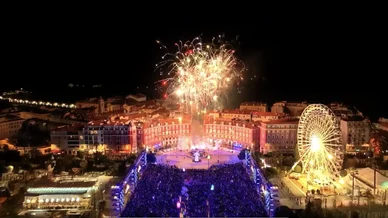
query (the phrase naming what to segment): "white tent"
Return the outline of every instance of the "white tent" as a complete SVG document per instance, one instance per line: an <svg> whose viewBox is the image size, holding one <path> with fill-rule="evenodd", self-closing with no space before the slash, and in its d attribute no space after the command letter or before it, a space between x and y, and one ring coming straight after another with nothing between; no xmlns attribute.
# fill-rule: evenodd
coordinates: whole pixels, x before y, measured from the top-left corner
<svg viewBox="0 0 388 218"><path fill-rule="evenodd" d="M374 184L374 170L370 168L361 168L357 170L358 172L357 176L356 174L356 179L357 179L366 184L370 186L370 188L373 188ZM378 172L376 172L376 189L380 189L381 190L383 189L382 185L384 182L388 182L388 177L385 176Z"/></svg>

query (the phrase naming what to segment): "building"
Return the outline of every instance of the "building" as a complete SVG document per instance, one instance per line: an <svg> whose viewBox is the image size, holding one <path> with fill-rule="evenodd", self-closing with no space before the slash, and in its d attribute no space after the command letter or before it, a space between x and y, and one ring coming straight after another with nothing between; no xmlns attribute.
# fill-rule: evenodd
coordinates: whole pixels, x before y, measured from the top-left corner
<svg viewBox="0 0 388 218"><path fill-rule="evenodd" d="M340 122L341 136L344 146L349 145L355 146L355 148L360 147L365 144L368 144L370 136L370 121L361 116L349 116L351 117L342 118Z"/></svg>
<svg viewBox="0 0 388 218"><path fill-rule="evenodd" d="M222 117L222 112L217 110L212 110L214 111L208 111L206 115L207 119L217 119Z"/></svg>
<svg viewBox="0 0 388 218"><path fill-rule="evenodd" d="M79 124L67 126L58 127L58 128L51 131L50 134L51 143L55 145L61 149L59 150L64 150L70 154L76 154L76 153L80 148L81 140L83 140L83 125Z"/></svg>
<svg viewBox="0 0 388 218"><path fill-rule="evenodd" d="M378 122L376 123L374 123L374 125L377 129L382 130L388 132L388 119L384 118L379 118Z"/></svg>
<svg viewBox="0 0 388 218"><path fill-rule="evenodd" d="M304 110L308 105L308 103L306 102L300 102L296 103L292 102L287 102L286 105L287 113L291 116L293 117L300 116Z"/></svg>
<svg viewBox="0 0 388 218"><path fill-rule="evenodd" d="M207 115L207 117L217 119L217 118L221 118L227 120L234 120L253 121L263 121L274 120L279 119L285 116L284 114L270 112L266 112L247 110L243 110L235 109L237 110L232 110L214 111L210 111Z"/></svg>
<svg viewBox="0 0 388 218"><path fill-rule="evenodd" d="M266 103L258 102L245 102L240 104L240 110L259 111L257 112L268 112L268 108Z"/></svg>
<svg viewBox="0 0 388 218"><path fill-rule="evenodd" d="M91 151L105 152L110 150L121 151L130 151L132 150L130 142L130 132L131 125L129 121L125 122L118 120L119 121L102 120L100 121L91 121L84 127L83 132L83 140L81 140L82 146L80 147L83 151L85 149Z"/></svg>
<svg viewBox="0 0 388 218"><path fill-rule="evenodd" d="M276 113L270 112L259 112L253 111L255 112L251 112L252 120L253 121L264 121L277 120L285 117L285 114Z"/></svg>
<svg viewBox="0 0 388 218"><path fill-rule="evenodd" d="M27 190L23 204L24 208L29 210L38 209L90 209L94 205L95 207L95 202L93 202L95 197L95 191L97 188L97 181L84 181L68 180L56 181L45 179L41 179L31 184Z"/></svg>
<svg viewBox="0 0 388 218"><path fill-rule="evenodd" d="M114 101L106 103L106 111L115 111L123 109L124 104L125 104L124 100L117 100L115 101Z"/></svg>
<svg viewBox="0 0 388 218"><path fill-rule="evenodd" d="M161 119L153 120L149 122L143 124L144 134L144 146L157 147L163 148L166 147L177 146L180 139L180 137L189 136L191 133L191 121L187 119L178 118L174 119L169 118L167 119Z"/></svg>
<svg viewBox="0 0 388 218"><path fill-rule="evenodd" d="M205 137L209 143L214 144L218 143L222 146L233 148L248 148L258 150L259 140L259 126L257 122L238 121L234 121L222 119L207 119L204 123L204 131Z"/></svg>
<svg viewBox="0 0 388 218"><path fill-rule="evenodd" d="M112 116L106 117L101 117L101 120L94 120L88 123L83 129L83 138L80 142L80 149L85 150L103 152L109 151L124 152L136 152L143 144L142 122L146 122L148 119L146 113L136 112L130 114L126 113L117 114L113 112L107 112Z"/></svg>
<svg viewBox="0 0 388 218"><path fill-rule="evenodd" d="M287 114L292 117L296 117L301 115L303 111L308 105L308 103L306 102L293 102L281 101L283 102L278 102L274 104L273 105L271 108L271 112L284 114L283 113Z"/></svg>
<svg viewBox="0 0 388 218"><path fill-rule="evenodd" d="M333 112L339 119L344 116L352 116L356 114L346 106L341 103L331 103L329 106L330 108Z"/></svg>
<svg viewBox="0 0 388 218"><path fill-rule="evenodd" d="M274 120L261 122L260 127L260 152L265 154L271 152L276 152L288 154L293 154L295 147L297 143L297 135L298 119L281 119L279 120Z"/></svg>
<svg viewBox="0 0 388 218"><path fill-rule="evenodd" d="M286 111L285 112L286 105L286 101L284 101L280 102L274 103L272 107L271 108L271 112L276 113L285 113Z"/></svg>
<svg viewBox="0 0 388 218"><path fill-rule="evenodd" d="M16 134L21 128L24 121L25 120L15 116L8 116L10 115L4 117L0 117L0 139L9 138Z"/></svg>
<svg viewBox="0 0 388 218"><path fill-rule="evenodd" d="M363 114L358 109L353 106L348 106L341 103L331 103L329 106L330 108L340 121L342 117L343 118L356 116L360 116L363 117Z"/></svg>
<svg viewBox="0 0 388 218"><path fill-rule="evenodd" d="M103 98L101 97L99 98L92 98L82 101L77 101L75 105L76 105L77 108L95 108L95 113L97 114L104 113L105 111L105 102Z"/></svg>

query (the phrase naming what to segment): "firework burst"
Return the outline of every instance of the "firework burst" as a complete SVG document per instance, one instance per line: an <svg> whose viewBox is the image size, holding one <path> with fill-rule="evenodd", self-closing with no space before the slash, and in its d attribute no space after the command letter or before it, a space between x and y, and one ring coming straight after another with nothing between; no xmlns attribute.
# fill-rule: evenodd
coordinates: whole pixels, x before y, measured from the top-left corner
<svg viewBox="0 0 388 218"><path fill-rule="evenodd" d="M243 80L242 74L245 68L243 63L235 56L234 51L231 45L222 41L220 36L215 44L216 38L213 38L212 43L205 43L198 37L191 41L184 43L183 42L175 43L176 48L176 52L172 53L168 51L167 47L157 41L161 48L168 52L162 56L162 61L157 66L158 69L162 69L167 74L167 78L158 81L156 82L166 87L164 97L169 98L177 99L181 105L186 106L195 107L198 109L206 109L208 106L218 102L221 96L226 94L227 90L234 85L239 85L240 81Z"/></svg>

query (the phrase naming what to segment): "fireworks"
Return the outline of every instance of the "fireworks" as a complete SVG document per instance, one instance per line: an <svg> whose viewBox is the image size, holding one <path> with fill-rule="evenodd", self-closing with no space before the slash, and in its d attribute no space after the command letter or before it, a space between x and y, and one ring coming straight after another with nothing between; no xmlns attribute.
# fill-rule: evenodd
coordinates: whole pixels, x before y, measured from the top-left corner
<svg viewBox="0 0 388 218"><path fill-rule="evenodd" d="M167 52L162 58L162 61L156 66L160 69L167 70L167 78L157 81L167 88L164 97L172 97L178 99L180 104L195 106L198 108L204 109L214 102L218 102L220 97L233 85L238 85L243 78L242 73L244 69L243 63L234 56L234 51L229 44L220 42L221 35L217 43L214 43L216 38L213 38L212 43L204 44L198 36L192 41L184 43L174 43L178 50L174 53ZM166 46L157 41L163 49L168 51Z"/></svg>

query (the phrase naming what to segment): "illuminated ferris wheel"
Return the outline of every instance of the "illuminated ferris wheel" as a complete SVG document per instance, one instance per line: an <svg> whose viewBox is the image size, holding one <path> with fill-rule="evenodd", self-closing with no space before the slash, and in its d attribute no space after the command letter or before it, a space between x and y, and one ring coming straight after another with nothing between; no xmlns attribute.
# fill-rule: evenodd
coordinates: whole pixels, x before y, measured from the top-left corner
<svg viewBox="0 0 388 218"><path fill-rule="evenodd" d="M329 184L338 177L343 163L344 148L341 142L341 137L339 125L339 122L330 108L322 104L312 104L306 107L301 116L299 122L297 136L297 145L300 159L294 166L301 162L302 164L302 173L306 175L308 180L321 185L325 185Z"/></svg>

